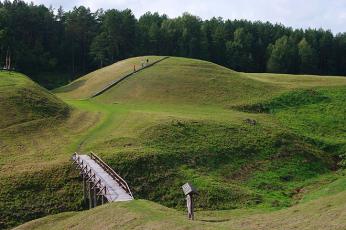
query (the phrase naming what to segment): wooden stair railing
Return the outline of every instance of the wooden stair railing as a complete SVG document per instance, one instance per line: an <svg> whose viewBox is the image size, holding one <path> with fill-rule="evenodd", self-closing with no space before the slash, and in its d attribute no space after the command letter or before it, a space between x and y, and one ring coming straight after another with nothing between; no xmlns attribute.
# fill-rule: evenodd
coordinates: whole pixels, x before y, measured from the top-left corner
<svg viewBox="0 0 346 230"><path fill-rule="evenodd" d="M91 159L95 160L110 176L112 176L113 179L116 180L119 185L120 186L132 197L133 197L132 193L126 181L119 175L110 167L105 163L102 159L92 152L90 154Z"/></svg>

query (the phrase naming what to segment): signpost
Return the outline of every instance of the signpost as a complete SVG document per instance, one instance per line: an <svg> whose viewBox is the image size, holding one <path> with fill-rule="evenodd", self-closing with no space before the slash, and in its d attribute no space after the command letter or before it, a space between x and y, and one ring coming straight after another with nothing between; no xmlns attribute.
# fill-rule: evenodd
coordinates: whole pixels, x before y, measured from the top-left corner
<svg viewBox="0 0 346 230"><path fill-rule="evenodd" d="M195 195L199 195L198 191L189 183L187 183L182 186L182 188L184 193L186 197L187 206L188 214L188 219L190 220L194 220L194 203L193 196Z"/></svg>

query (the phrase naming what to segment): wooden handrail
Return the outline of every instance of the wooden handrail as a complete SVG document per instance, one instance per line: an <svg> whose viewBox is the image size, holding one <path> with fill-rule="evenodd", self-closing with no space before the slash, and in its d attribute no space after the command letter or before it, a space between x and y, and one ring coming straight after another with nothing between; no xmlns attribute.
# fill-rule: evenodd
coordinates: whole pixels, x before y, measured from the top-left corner
<svg viewBox="0 0 346 230"><path fill-rule="evenodd" d="M109 165L105 163L102 159L92 152L90 152L90 155L91 159L95 160L101 167L113 177L119 185L120 186L133 198L132 192L131 191L126 181L112 169Z"/></svg>
<svg viewBox="0 0 346 230"><path fill-rule="evenodd" d="M111 176L113 180L115 180L120 187L123 188L125 192L133 198L133 195L126 181L119 175L98 156L92 152L88 156L94 161L107 173ZM97 185L101 189L100 193L103 190L105 190L105 196L107 193L108 188L99 181L97 181L96 174L92 172L92 168L88 169L87 164L83 167L84 162L80 157L79 153L74 153L72 157L73 163L75 163L80 170L87 175L87 181L91 181Z"/></svg>

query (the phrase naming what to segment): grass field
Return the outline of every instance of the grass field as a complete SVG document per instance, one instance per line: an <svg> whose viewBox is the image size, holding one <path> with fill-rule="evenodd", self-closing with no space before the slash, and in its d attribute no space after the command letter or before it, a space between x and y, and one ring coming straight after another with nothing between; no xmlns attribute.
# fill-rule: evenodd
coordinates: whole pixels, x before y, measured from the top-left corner
<svg viewBox="0 0 346 230"><path fill-rule="evenodd" d="M307 222L297 221L298 215L295 208L312 220L317 217L308 215L310 209L322 215L320 204L334 201L335 210L341 211L344 203L337 203L344 191L342 172L337 174L339 157L346 149L345 126L345 103L346 78L338 77L303 76L241 73L204 61L172 57L129 78L94 99L83 100L99 89L128 72L146 56L123 61L92 73L54 91L60 99L39 87L30 85L24 88L34 88L41 93L40 97L49 102L45 106L62 109L50 109L52 114L33 113L37 108L28 107L24 114L34 114L20 119L4 116L1 124L7 124L2 135L2 146L0 163L2 174L0 182L5 189L0 192L0 209L2 226L7 227L16 225L25 221L61 211L82 209L80 186L77 173L68 165L72 151L93 151L102 157L128 181L136 198L147 199L178 210L184 209L184 201L180 186L190 180L201 192L196 205L203 219L216 218L216 224L200 220L193 225L185 221L186 228L209 228L260 229L269 226L272 216L276 221L272 221L273 227L290 220L303 227L308 226ZM183 220L182 212L164 208L156 204L145 201L136 201L129 204L113 204L86 212L61 214L26 225L29 229L36 226L48 229L53 218L61 226L75 226L76 221L111 210L124 214L119 221L105 219L100 225L115 226L129 221L126 227L141 226L170 228ZM14 78L0 75L1 96L17 91L18 86L6 89L5 85ZM20 104L1 105L4 111L11 107L22 109ZM328 188L335 192L335 197L326 196ZM172 220L163 216L161 208L167 211ZM135 212L138 210L150 210L154 213ZM344 227L344 222L338 220L334 223ZM235 214L238 218L223 222L222 219L231 219ZM18 82L28 78L18 75ZM84 222L78 229L84 229L88 222ZM149 57L151 61L161 57ZM69 197L69 201L61 201L65 197ZM33 197L29 201L24 196Z"/></svg>

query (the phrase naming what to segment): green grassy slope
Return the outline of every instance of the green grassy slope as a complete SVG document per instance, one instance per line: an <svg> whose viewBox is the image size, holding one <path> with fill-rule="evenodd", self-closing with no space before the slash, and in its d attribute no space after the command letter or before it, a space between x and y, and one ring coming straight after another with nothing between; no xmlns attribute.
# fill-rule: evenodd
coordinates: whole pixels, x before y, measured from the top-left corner
<svg viewBox="0 0 346 230"><path fill-rule="evenodd" d="M133 70L135 65L138 70L141 66L141 62L145 60L149 59L149 63L155 62L161 58L157 56L147 56L143 57L137 57L120 61L116 63L86 75L86 76L79 78L68 85L59 88L53 91L61 96L65 97L77 99L83 99L88 98L93 95L100 90L113 81L119 79L125 75L133 72Z"/></svg>
<svg viewBox="0 0 346 230"><path fill-rule="evenodd" d="M69 112L68 106L62 101L48 91L33 82L26 76L16 73L0 72L0 129L8 128L13 125L26 122L32 122L36 120L52 117L66 117Z"/></svg>
<svg viewBox="0 0 346 230"><path fill-rule="evenodd" d="M207 229L213 227L207 223L203 223L193 224L187 220L178 212L155 203L143 200L135 200L137 201L108 204L88 211L84 213L65 213L50 217L31 222L17 228L18 229L100 229L165 229Z"/></svg>
<svg viewBox="0 0 346 230"><path fill-rule="evenodd" d="M68 166L70 154L77 149L83 152L93 151L99 155L128 181L136 197L153 201L174 208L183 209L185 205L180 186L187 181L192 181L201 193L196 205L199 210L254 208L261 210L281 209L304 201L304 197L315 199L322 195L314 185L331 184L338 176L333 172L337 169L338 155L345 147L343 111L345 107L344 92L346 85L346 78L238 73L220 66L203 61L172 57L127 79L103 94L91 100L81 100L94 92L95 88L102 87L119 76L112 73L132 71L134 62L140 64L141 58L124 60L121 66L115 65L99 70L55 91L73 110L63 123L52 122L33 133L20 135L9 133L5 150L12 157L2 161L2 169L7 177L1 180L7 187L11 182L11 170L35 175L38 169L45 183L38 184L40 177L26 183L24 177L15 181L9 190L0 194L0 199L16 200L0 207L4 226L10 226L30 219L65 210L80 209L82 192L77 181L78 174ZM42 190L44 200L34 199L35 192ZM18 191L23 191L32 198L28 203ZM71 200L62 202L61 198L69 196ZM17 220L14 213L20 213L21 219ZM250 124L247 119L255 121L255 125ZM57 169L62 170L52 174Z"/></svg>
<svg viewBox="0 0 346 230"><path fill-rule="evenodd" d="M109 204L84 212L64 213L32 221L16 228L19 230L42 229L123 229L226 229L252 229L256 230L265 229L309 229L313 230L318 229L337 229L341 230L346 228L345 213L346 194L345 189L334 193L322 196L312 201L300 204L284 210L274 211L250 209L228 211L196 212L196 222L187 221L183 212L178 212L148 201L138 200L126 203L119 203ZM345 179L339 179L333 184L343 183Z"/></svg>
<svg viewBox="0 0 346 230"><path fill-rule="evenodd" d="M1 72L0 77L0 197L0 229L7 228L32 219L67 210L77 210L82 208L78 193L80 186L77 173L69 167L69 158L82 135L99 119L97 114L89 114L71 109L67 104L33 82L27 77L21 74Z"/></svg>
<svg viewBox="0 0 346 230"><path fill-rule="evenodd" d="M240 108L265 103L273 103L293 91L300 91L323 88L328 91L334 92L332 87L346 85L346 79L341 77L324 77L238 73L220 66L207 62L182 58L170 58L130 78L90 101L69 101L73 106L90 111L102 111L106 114L104 122L90 134L82 149L95 151L103 157L129 181L137 197L153 200L168 206L182 208L184 204L181 198L180 185L188 180L197 185L203 194L196 206L203 209L225 209L254 206L275 207L284 207L295 203L296 194L301 188L310 184L321 175L335 169L337 160L334 146L323 148L321 143L302 132L297 132L287 120L279 117L289 112L280 106L276 113L245 111L239 111ZM303 109L303 106L318 106L319 101L309 100L309 96L302 93L302 97L307 99L307 103L293 104L292 109ZM332 109L339 112L343 105L342 98L335 98L338 105ZM256 120L257 125L253 126L244 121L248 119ZM344 121L340 120L334 125L342 129ZM296 97L288 97L288 101L295 101ZM331 105L327 101L323 101L327 105Z"/></svg>
<svg viewBox="0 0 346 230"><path fill-rule="evenodd" d="M181 58L169 58L161 63L140 73L115 87L99 97L98 101L114 103L115 102L134 103L138 102L143 103L185 104L189 104L194 106L211 105L217 106L243 102L270 95L272 91L277 91L279 87L273 86L270 84L250 79L244 75L212 63L197 60Z"/></svg>
<svg viewBox="0 0 346 230"><path fill-rule="evenodd" d="M248 104L269 99L273 96L292 89L301 88L307 88L325 86L345 85L345 78L341 77L319 77L307 76L277 75L239 73L215 64L209 62L191 59L172 57L153 67L142 72L120 84L97 98L99 102L122 103L144 103L177 104L180 106L183 104L189 104L195 106L211 105L216 106L225 106L243 104Z"/></svg>

